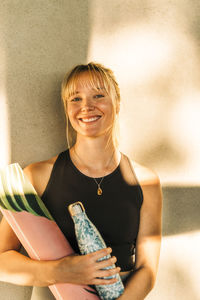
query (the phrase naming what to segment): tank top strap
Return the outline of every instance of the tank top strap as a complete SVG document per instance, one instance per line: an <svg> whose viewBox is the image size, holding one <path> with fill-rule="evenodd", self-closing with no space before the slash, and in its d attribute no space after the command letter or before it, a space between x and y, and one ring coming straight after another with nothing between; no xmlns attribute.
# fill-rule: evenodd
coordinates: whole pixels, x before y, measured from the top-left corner
<svg viewBox="0 0 200 300"><path fill-rule="evenodd" d="M64 169L66 165L66 161L69 160L69 151L68 149L64 151L59 154L54 164L52 171L52 175L56 176L55 175L55 173L62 171L63 167Z"/></svg>
<svg viewBox="0 0 200 300"><path fill-rule="evenodd" d="M55 162L54 163L50 176L49 180L43 193L41 197L43 199L48 191L50 187L50 186L59 175L60 177L60 174L63 174L65 168L66 162L69 158L68 159L69 154L69 150L67 149L59 154Z"/></svg>
<svg viewBox="0 0 200 300"><path fill-rule="evenodd" d="M133 164L130 158L124 154L122 153L120 154L122 155L120 165L121 173L124 179L127 183L127 184L132 185L140 185L136 176L134 169Z"/></svg>

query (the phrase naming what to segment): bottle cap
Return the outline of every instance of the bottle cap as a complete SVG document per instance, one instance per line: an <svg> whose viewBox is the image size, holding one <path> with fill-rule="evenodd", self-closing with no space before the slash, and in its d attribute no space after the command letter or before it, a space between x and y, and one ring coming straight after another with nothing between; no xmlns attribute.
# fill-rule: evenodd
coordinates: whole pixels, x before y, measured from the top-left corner
<svg viewBox="0 0 200 300"><path fill-rule="evenodd" d="M85 211L84 207L82 203L78 201L79 202L76 202L72 204L71 203L68 207L69 212L71 215L72 216L76 215Z"/></svg>

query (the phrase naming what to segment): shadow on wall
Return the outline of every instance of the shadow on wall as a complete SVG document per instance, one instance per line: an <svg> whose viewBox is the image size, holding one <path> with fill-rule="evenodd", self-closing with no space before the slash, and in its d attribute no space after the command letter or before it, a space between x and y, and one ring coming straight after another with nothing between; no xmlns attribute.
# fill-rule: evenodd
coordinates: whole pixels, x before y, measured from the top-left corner
<svg viewBox="0 0 200 300"><path fill-rule="evenodd" d="M46 159L62 150L66 148L65 125L65 120L60 98L60 90L61 82L65 73L75 65L79 63L85 63L87 58L88 44L90 33L90 21L89 16L88 1L76 1L70 0L65 2L49 1L16 1L14 2L9 0L4 4L1 22L3 25L4 44L6 56L6 64L5 73L6 83L6 95L8 103L8 108L10 131L11 162L18 162L23 166L35 161Z"/></svg>
<svg viewBox="0 0 200 300"><path fill-rule="evenodd" d="M46 159L56 154L66 148L65 125L65 120L60 97L60 87L64 74L76 64L86 62L90 35L89 1L74 0L62 1L16 1L9 0L1 2L0 19L0 41L5 53L5 67L4 71L5 85L3 88L7 102L9 132L7 137L10 141L11 155L10 162L17 162L23 167L32 162ZM10 284L0 283L0 298L9 299L29 299L32 288L17 286Z"/></svg>
<svg viewBox="0 0 200 300"><path fill-rule="evenodd" d="M191 231L196 231L200 230L200 220L199 216L200 206L199 198L200 192L200 187L183 186L164 186L163 189L163 234L164 236L168 235L172 235L190 232Z"/></svg>

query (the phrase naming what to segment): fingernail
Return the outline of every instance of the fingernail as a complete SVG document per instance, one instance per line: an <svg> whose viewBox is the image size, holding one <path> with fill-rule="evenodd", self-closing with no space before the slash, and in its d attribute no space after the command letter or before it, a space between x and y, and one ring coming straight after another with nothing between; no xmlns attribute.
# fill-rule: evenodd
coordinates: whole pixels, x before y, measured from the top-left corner
<svg viewBox="0 0 200 300"><path fill-rule="evenodd" d="M109 246L108 251L110 254L112 251L112 250Z"/></svg>

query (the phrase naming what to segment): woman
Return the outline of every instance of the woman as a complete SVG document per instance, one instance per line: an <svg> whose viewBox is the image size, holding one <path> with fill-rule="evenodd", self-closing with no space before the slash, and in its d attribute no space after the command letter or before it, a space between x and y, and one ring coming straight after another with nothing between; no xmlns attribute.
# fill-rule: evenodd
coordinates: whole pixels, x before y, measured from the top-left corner
<svg viewBox="0 0 200 300"><path fill-rule="evenodd" d="M64 78L62 85L62 97L67 119L67 138L69 149L46 161L35 163L28 166L24 170L33 185L76 252L79 251L75 238L72 220L66 211L66 206L76 201L81 201L84 205L88 216L100 231L106 243L108 248L86 255L73 255L54 261L35 261L18 253L21 244L3 217L0 228L0 234L2 241L0 248L0 280L22 285L31 285L42 287L61 282L92 285L113 283L116 279L102 279L98 277L105 277L119 273L124 281L125 287L124 294L118 298L122 300L144 299L154 285L157 271L160 248L161 232L161 191L158 177L150 170L128 159L124 154L119 151L117 136L118 117L120 108L120 95L118 85L111 70L99 64L91 63L85 65L78 65ZM110 252L112 257L106 261L96 261ZM101 269L112 264L116 262L116 268L108 270ZM135 252L135 262L132 260Z"/></svg>

